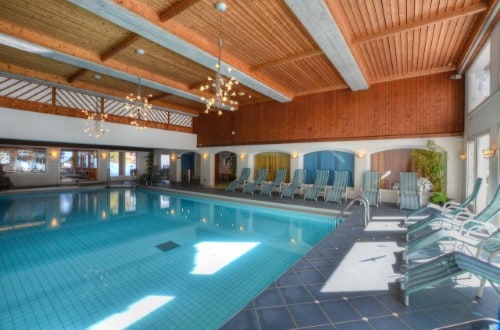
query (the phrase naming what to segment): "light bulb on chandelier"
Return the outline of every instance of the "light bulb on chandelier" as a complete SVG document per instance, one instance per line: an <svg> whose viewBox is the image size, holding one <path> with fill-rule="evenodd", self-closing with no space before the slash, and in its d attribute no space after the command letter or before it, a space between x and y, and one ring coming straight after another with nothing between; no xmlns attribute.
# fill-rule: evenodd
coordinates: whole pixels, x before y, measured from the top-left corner
<svg viewBox="0 0 500 330"><path fill-rule="evenodd" d="M223 44L222 37L222 13L226 11L227 5L222 2L217 2L214 6L219 13L219 29L218 52L217 62L215 66L216 72L215 78L208 77L207 82L200 86L200 91L205 92L209 92L213 95L207 98L202 96L200 99L206 103L206 107L204 113L208 114L210 112L217 112L218 115L222 115L222 110L224 109L232 111L238 110L239 103L234 97L244 95L246 94L243 92L236 93L235 88L239 83L235 77L225 77L221 72L222 68L221 61L221 53ZM230 76L231 72L231 68L227 67L227 75ZM248 97L251 98L250 94Z"/></svg>
<svg viewBox="0 0 500 330"><path fill-rule="evenodd" d="M129 116L133 120L129 123L137 128L135 129L143 129L147 128L146 124L145 124L149 117L149 113L151 112L153 105L148 102L148 97L144 96L144 98L141 93L141 79L142 78L138 77L138 83L137 96L132 93L126 96L126 101L125 110L130 111Z"/></svg>
<svg viewBox="0 0 500 330"><path fill-rule="evenodd" d="M83 111L87 118L86 125L84 132L91 137L98 138L102 136L108 132L108 129L104 125L104 123L107 118L107 114L104 113L103 109L101 109L99 102L99 97L95 96L96 104L95 112L86 110Z"/></svg>

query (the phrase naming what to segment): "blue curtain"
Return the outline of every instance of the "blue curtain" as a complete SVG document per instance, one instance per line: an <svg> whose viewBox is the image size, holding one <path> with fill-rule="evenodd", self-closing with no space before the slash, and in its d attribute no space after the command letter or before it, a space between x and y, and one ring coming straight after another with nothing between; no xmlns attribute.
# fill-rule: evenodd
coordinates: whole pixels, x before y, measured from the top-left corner
<svg viewBox="0 0 500 330"><path fill-rule="evenodd" d="M194 153L189 153L187 154L183 154L181 157L181 167L182 173L186 173L189 168L191 171L191 175L195 174L194 173Z"/></svg>
<svg viewBox="0 0 500 330"><path fill-rule="evenodd" d="M333 170L346 170L350 172L348 186L352 187L354 186L353 182L354 162L354 154L345 152L335 151L319 151L304 155L304 169L306 169L306 176L305 183L314 183L316 172L316 170L330 170L328 185L332 185L334 178Z"/></svg>

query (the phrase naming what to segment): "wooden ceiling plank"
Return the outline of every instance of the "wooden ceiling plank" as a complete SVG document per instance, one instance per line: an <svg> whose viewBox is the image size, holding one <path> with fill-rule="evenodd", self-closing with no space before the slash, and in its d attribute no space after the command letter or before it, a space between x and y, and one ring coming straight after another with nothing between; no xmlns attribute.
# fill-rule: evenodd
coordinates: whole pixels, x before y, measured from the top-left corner
<svg viewBox="0 0 500 330"><path fill-rule="evenodd" d="M313 49L303 53L291 56L281 59L258 65L251 68L251 71L268 69L269 68L297 61L311 57L323 54L322 50L320 49Z"/></svg>
<svg viewBox="0 0 500 330"><path fill-rule="evenodd" d="M201 0L180 0L175 3L163 11L158 15L160 21L163 22L169 20L195 4Z"/></svg>
<svg viewBox="0 0 500 330"><path fill-rule="evenodd" d="M430 25L457 18L464 16L472 15L486 11L488 7L485 2L481 2L470 6L465 8L457 9L443 14L437 15L433 17L428 17L418 20L414 23L410 24L405 24L394 28L369 35L363 37L357 38L353 40L353 44L357 44L362 43L400 33L407 30L413 30Z"/></svg>
<svg viewBox="0 0 500 330"><path fill-rule="evenodd" d="M67 80L68 83L72 83L85 74L88 70L84 68L82 68L80 69L68 77Z"/></svg>
<svg viewBox="0 0 500 330"><path fill-rule="evenodd" d="M138 35L134 33L130 33L130 34L120 41L112 46L100 56L101 61L103 61L103 62L107 60L133 43L139 39Z"/></svg>

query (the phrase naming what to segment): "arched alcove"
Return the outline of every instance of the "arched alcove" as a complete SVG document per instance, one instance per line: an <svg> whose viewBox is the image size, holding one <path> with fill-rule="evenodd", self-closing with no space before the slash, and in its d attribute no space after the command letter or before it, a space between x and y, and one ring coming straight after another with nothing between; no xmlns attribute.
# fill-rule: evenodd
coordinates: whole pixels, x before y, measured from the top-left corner
<svg viewBox="0 0 500 330"><path fill-rule="evenodd" d="M254 175L257 175L258 169L263 168L267 168L268 170L267 180L270 181L274 180L277 169L287 169L287 173L286 177L285 182L290 182L290 154L281 152L264 152L255 155L254 160Z"/></svg>
<svg viewBox="0 0 500 330"><path fill-rule="evenodd" d="M304 169L306 169L306 176L305 183L314 183L316 170L331 170L328 181L328 185L332 185L334 177L333 175L333 171L338 170L345 170L349 171L351 175L349 177L348 186L353 187L354 185L353 177L354 169L354 154L352 153L332 150L328 151L320 151L309 153L304 156Z"/></svg>

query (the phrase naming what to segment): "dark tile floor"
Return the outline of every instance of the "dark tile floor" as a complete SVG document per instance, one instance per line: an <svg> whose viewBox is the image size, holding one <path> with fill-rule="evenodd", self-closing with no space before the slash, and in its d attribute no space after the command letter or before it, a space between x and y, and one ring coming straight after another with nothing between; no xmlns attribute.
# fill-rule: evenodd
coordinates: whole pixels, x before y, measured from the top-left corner
<svg viewBox="0 0 500 330"><path fill-rule="evenodd" d="M220 328L224 330L235 329L411 329L430 329L457 325L452 329L497 329L498 324L489 327L492 322L487 320L469 323L474 320L489 319L496 320L499 316L500 297L493 288L487 288L481 300L474 299L478 282L475 278L452 281L411 294L410 306L406 307L402 302L400 286L395 279L402 276L400 253L394 253L393 274L393 282L387 282L385 288L376 290L366 289L366 285L378 278L380 270L374 264L373 269L367 268L365 279L359 282L359 289L346 291L324 290L337 269L345 269L344 263L349 261L346 257L356 243L375 243L379 246L404 246L404 233L400 230L385 230L369 231L365 230L363 215L364 209L356 202L349 211L353 211L341 225L259 295L244 308ZM164 188L186 190L228 197L241 198L245 201L250 200L300 206L326 210L342 210L347 204L306 201L300 198L282 199L277 195L268 196L242 194L241 190L229 193L221 189L206 188L196 184L163 184ZM408 211L400 211L395 204L384 203L378 208L370 207L371 218L403 217Z"/></svg>

